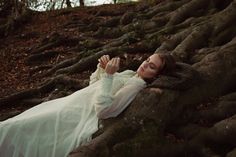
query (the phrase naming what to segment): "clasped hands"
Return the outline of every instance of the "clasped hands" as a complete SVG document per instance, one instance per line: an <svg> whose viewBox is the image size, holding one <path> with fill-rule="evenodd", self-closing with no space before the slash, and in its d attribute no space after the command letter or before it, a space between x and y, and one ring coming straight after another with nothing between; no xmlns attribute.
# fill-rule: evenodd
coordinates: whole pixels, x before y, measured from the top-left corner
<svg viewBox="0 0 236 157"><path fill-rule="evenodd" d="M104 55L99 59L98 60L100 64L100 67L104 69L106 73L112 75L119 70L120 63L120 59L119 57L113 58L110 60L110 56L108 55Z"/></svg>

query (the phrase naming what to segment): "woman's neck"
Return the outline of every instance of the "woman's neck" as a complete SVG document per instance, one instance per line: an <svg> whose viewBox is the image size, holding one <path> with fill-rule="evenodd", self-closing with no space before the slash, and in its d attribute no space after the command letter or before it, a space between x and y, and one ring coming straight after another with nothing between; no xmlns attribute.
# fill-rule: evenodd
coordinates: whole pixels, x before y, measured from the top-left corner
<svg viewBox="0 0 236 157"><path fill-rule="evenodd" d="M143 78L139 75L138 75L137 71L134 76L138 78L142 78L141 79Z"/></svg>

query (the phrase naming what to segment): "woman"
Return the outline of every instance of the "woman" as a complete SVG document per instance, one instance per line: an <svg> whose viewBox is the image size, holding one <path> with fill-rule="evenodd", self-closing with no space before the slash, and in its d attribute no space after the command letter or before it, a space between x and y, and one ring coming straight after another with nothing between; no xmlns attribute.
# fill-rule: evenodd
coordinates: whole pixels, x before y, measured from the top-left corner
<svg viewBox="0 0 236 157"><path fill-rule="evenodd" d="M168 66L175 63L171 56L167 54L155 54L150 56L147 60L142 63L136 72L129 70L120 73L116 72L119 68L120 60L119 58L114 58L110 60L108 55L104 55L99 59L99 63L95 72L90 77L90 81L89 86L74 93L68 96L42 103L14 117L0 123L0 157L65 157L75 148L91 140L91 135L98 130L98 119L103 119L111 117L115 117L121 113L130 103L135 97L138 92L146 86L145 80L153 79L158 75L173 66Z"/></svg>

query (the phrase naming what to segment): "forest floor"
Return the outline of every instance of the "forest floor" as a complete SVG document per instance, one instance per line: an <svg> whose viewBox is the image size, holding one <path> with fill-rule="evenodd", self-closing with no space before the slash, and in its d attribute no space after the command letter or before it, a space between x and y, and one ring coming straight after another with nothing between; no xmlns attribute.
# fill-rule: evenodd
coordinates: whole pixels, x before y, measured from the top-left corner
<svg viewBox="0 0 236 157"><path fill-rule="evenodd" d="M74 29L62 28L70 19L75 19L88 20L93 19L94 15L89 13L94 11L99 12L99 10L106 11L116 10L120 8L118 7L130 6L130 4L118 4L114 5L110 4L108 5L104 5L92 7L77 8L61 10L57 10L48 12L39 12L33 15L32 20L31 20L21 28L19 28L5 38L0 38L0 98L4 97L16 92L36 87L41 83L42 83L42 79L47 79L39 76L44 72L40 71L33 74L32 71L33 70L32 66L26 63L26 58L31 55L31 51L29 51L35 47L35 45L39 45L41 41L46 39L51 35L56 32L60 32L61 35L73 37L83 35L78 29ZM66 53L65 49L69 49L70 47L60 46L53 49L53 50L61 52L56 56L44 61L45 65L55 64L65 59L69 58L70 54ZM88 77L91 72L92 71L84 72L84 75L80 75L77 77ZM104 18L110 18L108 17L101 17Z"/></svg>
<svg viewBox="0 0 236 157"><path fill-rule="evenodd" d="M32 55L32 50L34 49L42 43L42 41L47 41L53 34L58 33L66 37L73 38L78 38L78 36L83 36L83 32L77 29L73 28L65 28L64 25L68 24L69 21L87 20L91 20L95 19L96 13L103 12L110 12L121 9L133 7L134 3L128 4L115 4L117 5L109 4L104 5L89 7L82 7L75 8L58 10L43 12L36 12L32 14L31 19L25 24L21 27L16 29L12 33L5 37L0 39L0 98L3 98L21 91L27 90L38 87L46 80L51 77L44 77L43 75L47 70L42 70L38 71L37 67L43 65L54 65L58 63L71 57L74 54L68 53L67 49L68 50L73 47L67 46L58 46L54 48L50 49L50 51L60 52L55 56L43 61L40 65L35 65L27 64L27 58ZM9 108L0 108L0 117L6 118L11 115L16 115L29 108L30 106L25 105L24 103L14 102L18 106L13 106ZM77 74L73 74L73 78L80 80L88 79L93 70L88 70ZM107 16L100 16L102 18L111 18Z"/></svg>

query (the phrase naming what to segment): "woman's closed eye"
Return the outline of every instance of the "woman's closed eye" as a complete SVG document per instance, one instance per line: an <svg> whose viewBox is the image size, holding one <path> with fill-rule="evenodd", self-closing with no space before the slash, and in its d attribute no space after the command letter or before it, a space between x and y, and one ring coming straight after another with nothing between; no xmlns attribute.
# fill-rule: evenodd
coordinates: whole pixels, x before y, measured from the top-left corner
<svg viewBox="0 0 236 157"><path fill-rule="evenodd" d="M155 70L156 68L154 64L153 63L149 63L150 59L151 58L147 58L146 61L151 69Z"/></svg>
<svg viewBox="0 0 236 157"><path fill-rule="evenodd" d="M155 70L156 69L154 65L152 64L149 65L151 69Z"/></svg>

